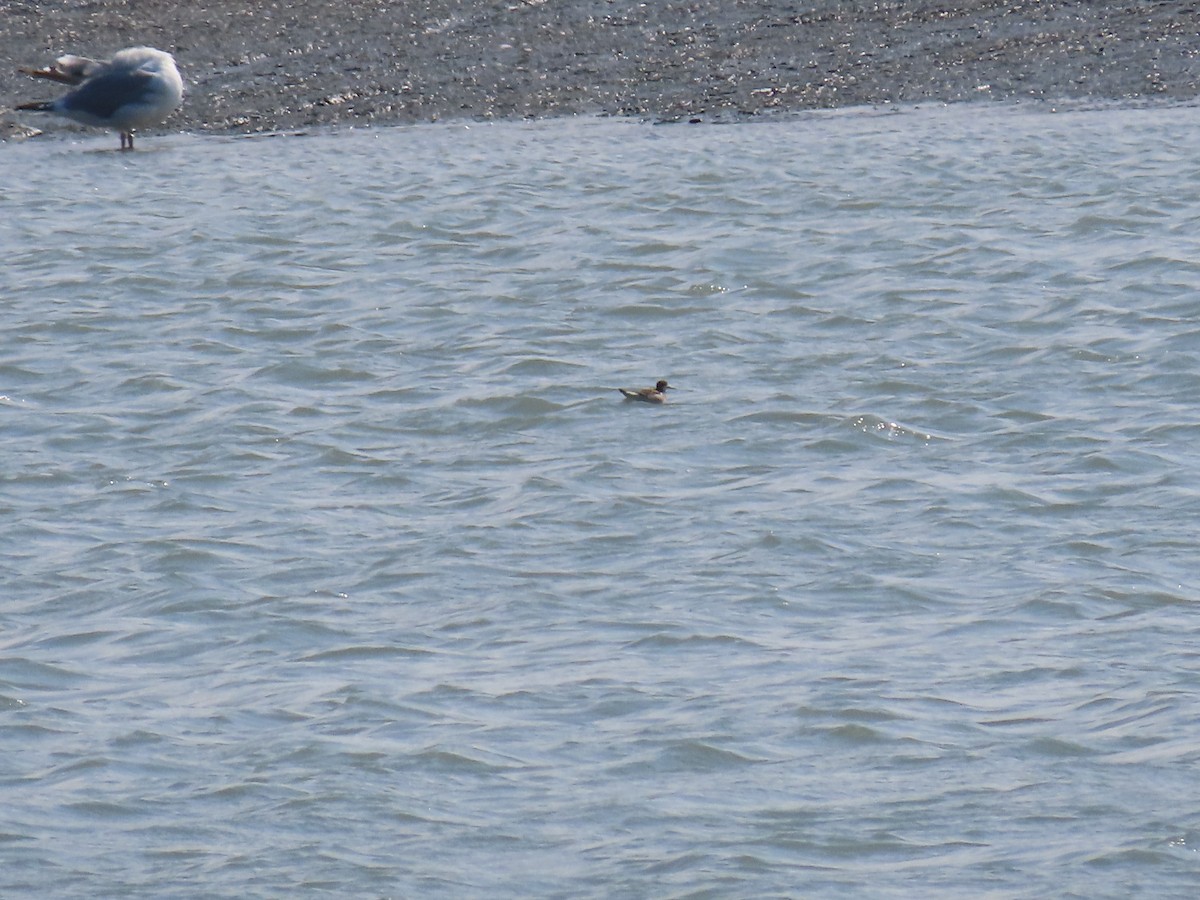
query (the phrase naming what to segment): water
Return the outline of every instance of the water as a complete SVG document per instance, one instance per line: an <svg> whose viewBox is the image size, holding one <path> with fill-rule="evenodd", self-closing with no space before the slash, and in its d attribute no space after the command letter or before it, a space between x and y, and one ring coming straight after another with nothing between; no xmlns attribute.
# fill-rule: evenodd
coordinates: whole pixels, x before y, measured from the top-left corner
<svg viewBox="0 0 1200 900"><path fill-rule="evenodd" d="M0 419L2 423L0 665L0 893L7 897L847 897L1191 897L1198 872L1195 613L1200 372L1200 125L1192 108L1073 110L970 106L825 115L734 127L653 126L605 120L408 128L269 138L151 137L123 156L110 135L6 145L0 211ZM667 377L679 388L665 407L623 403L614 388Z"/></svg>

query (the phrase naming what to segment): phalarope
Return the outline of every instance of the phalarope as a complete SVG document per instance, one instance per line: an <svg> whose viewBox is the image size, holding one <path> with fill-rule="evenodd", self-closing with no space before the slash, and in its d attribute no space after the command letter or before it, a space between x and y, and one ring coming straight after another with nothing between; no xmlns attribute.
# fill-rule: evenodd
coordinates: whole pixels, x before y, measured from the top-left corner
<svg viewBox="0 0 1200 900"><path fill-rule="evenodd" d="M666 403L665 391L670 387L666 380L659 380L653 388L634 389L624 388L619 388L620 393L628 400L633 400L659 404Z"/></svg>

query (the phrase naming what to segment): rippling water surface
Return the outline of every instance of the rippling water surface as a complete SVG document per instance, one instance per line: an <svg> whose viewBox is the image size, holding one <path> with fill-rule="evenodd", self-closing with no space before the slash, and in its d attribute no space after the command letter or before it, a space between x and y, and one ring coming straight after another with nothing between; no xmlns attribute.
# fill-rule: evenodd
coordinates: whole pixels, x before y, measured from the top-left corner
<svg viewBox="0 0 1200 900"><path fill-rule="evenodd" d="M0 207L0 585L0 893L7 897L641 897L1191 897L1200 869L1196 541L1200 522L1200 126L1195 109L1051 111L972 106L817 116L738 127L652 126L610 121L407 128L271 138L149 137L123 156L110 135L4 145ZM623 403L615 387L677 384L667 406Z"/></svg>

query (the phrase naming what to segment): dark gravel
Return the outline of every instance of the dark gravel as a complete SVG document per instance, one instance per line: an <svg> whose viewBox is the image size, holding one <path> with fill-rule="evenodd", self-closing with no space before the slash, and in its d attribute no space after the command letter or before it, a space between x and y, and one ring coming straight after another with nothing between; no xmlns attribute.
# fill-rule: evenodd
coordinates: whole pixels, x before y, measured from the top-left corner
<svg viewBox="0 0 1200 900"><path fill-rule="evenodd" d="M1178 2L995 2L991 0L860 2L787 2L783 0L505 0L367 0L272 2L157 0L5 0L0 18L0 107L53 96L58 89L15 73L17 65L41 65L66 52L104 57L125 46L146 44L175 53L189 87L184 106L163 128L201 132L277 131L338 124L388 124L458 118L478 119L603 114L671 121L736 121L778 111L924 101L1013 100L1191 100L1200 92L1200 6ZM46 119L5 111L4 121L46 126Z"/></svg>

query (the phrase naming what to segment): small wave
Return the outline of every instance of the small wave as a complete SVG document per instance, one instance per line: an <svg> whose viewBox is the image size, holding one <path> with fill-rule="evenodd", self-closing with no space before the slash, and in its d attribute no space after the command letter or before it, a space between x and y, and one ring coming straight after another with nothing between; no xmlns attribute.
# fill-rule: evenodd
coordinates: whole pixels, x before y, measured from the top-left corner
<svg viewBox="0 0 1200 900"><path fill-rule="evenodd" d="M907 425L871 414L866 414L853 417L845 421L850 427L867 435L889 441L916 441L925 443L937 440L951 440L949 438L918 427Z"/></svg>

